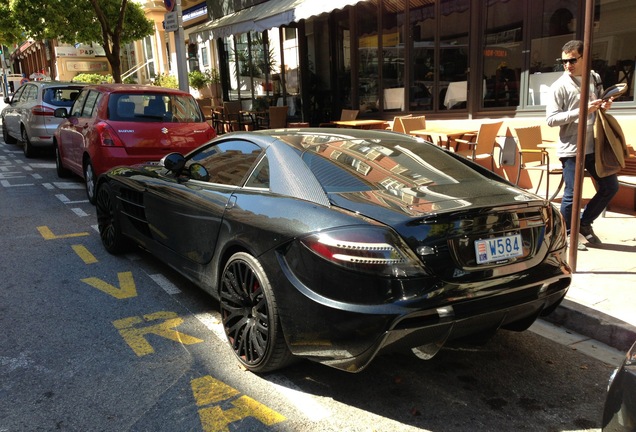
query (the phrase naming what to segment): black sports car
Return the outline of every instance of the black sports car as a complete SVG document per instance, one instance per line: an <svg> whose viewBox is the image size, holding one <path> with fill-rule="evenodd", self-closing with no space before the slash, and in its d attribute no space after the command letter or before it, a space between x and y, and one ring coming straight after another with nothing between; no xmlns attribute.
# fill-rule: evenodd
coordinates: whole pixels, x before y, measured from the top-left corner
<svg viewBox="0 0 636 432"><path fill-rule="evenodd" d="M468 160L423 140L394 132L320 128L308 128L225 134L185 156L173 153L152 164L114 169L100 177L97 192L97 218L103 244L110 253L120 252L137 243L218 299L226 335L239 361L250 370L264 373L284 366L299 356L348 371L360 371L382 351L410 349L420 357L431 358L447 340L468 337L486 337L498 329L525 330L540 316L552 312L564 298L572 277L566 258L566 228L559 211L548 202L513 185Z"/></svg>
<svg viewBox="0 0 636 432"><path fill-rule="evenodd" d="M627 432L636 430L636 343L634 343L627 353L620 367L615 370L610 380L603 413L602 432Z"/></svg>

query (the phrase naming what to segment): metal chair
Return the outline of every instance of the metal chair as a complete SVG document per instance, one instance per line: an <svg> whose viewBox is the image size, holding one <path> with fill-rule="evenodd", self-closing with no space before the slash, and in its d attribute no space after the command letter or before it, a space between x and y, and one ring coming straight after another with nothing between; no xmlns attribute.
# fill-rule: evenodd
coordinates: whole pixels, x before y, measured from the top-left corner
<svg viewBox="0 0 636 432"><path fill-rule="evenodd" d="M283 128L287 127L287 122L288 106L269 106L266 116L261 116L257 117L257 129L268 129Z"/></svg>

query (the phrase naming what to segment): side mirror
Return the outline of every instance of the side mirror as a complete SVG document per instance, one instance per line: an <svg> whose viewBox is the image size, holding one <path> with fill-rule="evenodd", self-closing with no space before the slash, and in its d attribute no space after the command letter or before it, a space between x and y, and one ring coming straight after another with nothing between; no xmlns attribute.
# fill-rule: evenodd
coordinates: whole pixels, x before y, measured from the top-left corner
<svg viewBox="0 0 636 432"><path fill-rule="evenodd" d="M206 182L210 180L210 175L206 168L202 165L198 163L194 163L189 166L189 170L190 178L193 180L203 181Z"/></svg>
<svg viewBox="0 0 636 432"><path fill-rule="evenodd" d="M178 175L183 170L186 161L184 156L179 153L170 153L164 156L160 161L160 165L164 167L170 171L174 172Z"/></svg>
<svg viewBox="0 0 636 432"><path fill-rule="evenodd" d="M66 108L56 108L54 111L54 117L59 118L65 118L69 117L68 112Z"/></svg>

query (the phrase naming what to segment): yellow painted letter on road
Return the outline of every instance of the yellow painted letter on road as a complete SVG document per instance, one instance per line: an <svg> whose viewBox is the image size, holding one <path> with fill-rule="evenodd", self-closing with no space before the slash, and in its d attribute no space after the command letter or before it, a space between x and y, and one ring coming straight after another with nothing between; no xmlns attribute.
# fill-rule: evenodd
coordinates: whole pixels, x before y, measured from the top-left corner
<svg viewBox="0 0 636 432"><path fill-rule="evenodd" d="M50 240L68 238L86 236L90 235L88 232L70 233L72 234L58 235L54 234L47 226L38 226L37 229L45 240Z"/></svg>
<svg viewBox="0 0 636 432"><path fill-rule="evenodd" d="M229 432L228 424L250 417L255 419L268 426L287 420L284 416L247 396L243 395L229 402L235 407L224 410L219 404L239 395L239 391L210 376L206 376L191 381L191 385L197 406L216 404L218 405L201 408L199 414L204 432Z"/></svg>
<svg viewBox="0 0 636 432"><path fill-rule="evenodd" d="M125 299L135 297L137 296L136 288L132 274L132 272L118 272L119 288L108 283L98 278L93 277L82 279L81 281L117 299Z"/></svg>
<svg viewBox="0 0 636 432"><path fill-rule="evenodd" d="M173 312L162 311L139 317L135 316L114 321L113 324L117 329L126 342L138 356L143 356L149 354L154 353L154 349L146 339L146 335L153 334L183 344L188 345L203 342L203 340L185 334L174 329L183 323L183 319ZM143 324L159 320L163 321L153 325L148 325L136 327L139 324Z"/></svg>

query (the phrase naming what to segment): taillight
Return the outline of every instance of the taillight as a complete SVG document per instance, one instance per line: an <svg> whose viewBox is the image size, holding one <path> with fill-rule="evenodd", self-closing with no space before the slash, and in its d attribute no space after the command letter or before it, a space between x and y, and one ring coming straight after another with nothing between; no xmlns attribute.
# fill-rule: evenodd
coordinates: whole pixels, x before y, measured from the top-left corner
<svg viewBox="0 0 636 432"><path fill-rule="evenodd" d="M352 270L378 274L384 276L403 277L427 275L426 271L419 260L401 238L389 230L380 228L362 227L351 227L327 231L315 234L303 238L299 241L317 255L335 264Z"/></svg>
<svg viewBox="0 0 636 432"><path fill-rule="evenodd" d="M101 122L96 124L95 129L100 139L100 145L107 147L124 147L124 144L112 128L108 124Z"/></svg>
<svg viewBox="0 0 636 432"><path fill-rule="evenodd" d="M41 105L36 105L31 108L31 111L32 115L39 116L53 116L55 111L51 108Z"/></svg>

